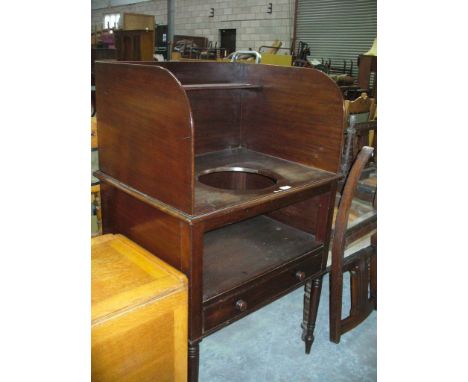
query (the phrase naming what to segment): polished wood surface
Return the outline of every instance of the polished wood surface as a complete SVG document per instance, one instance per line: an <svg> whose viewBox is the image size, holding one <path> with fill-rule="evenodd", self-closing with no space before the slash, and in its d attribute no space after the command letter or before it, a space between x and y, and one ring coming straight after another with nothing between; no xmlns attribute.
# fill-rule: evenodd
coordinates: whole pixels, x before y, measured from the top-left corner
<svg viewBox="0 0 468 382"><path fill-rule="evenodd" d="M291 262L287 263L287 267L282 267L272 270L267 274L245 283L241 287L213 298L204 303L204 312L203 316L204 330L205 335L214 332L239 319L251 313L291 291L303 285L305 281L317 275L317 270L321 268L322 260L321 251L307 253Z"/></svg>
<svg viewBox="0 0 468 382"><path fill-rule="evenodd" d="M245 80L250 83L256 83L263 86L262 92L249 92L245 95L242 109L243 119L241 134L244 138L246 148L282 158L291 161L333 172L338 171L340 160L339 155L342 146L343 114L343 101L340 89L328 76L321 72L313 69L294 67L289 68L270 65L244 65L246 73ZM257 67L265 67L259 71Z"/></svg>
<svg viewBox="0 0 468 382"><path fill-rule="evenodd" d="M336 83L323 73L314 69L298 68L289 68L271 65L250 65L230 63L191 63L183 62L149 63L144 64L164 67L176 76L183 86L208 89L230 83L232 88L242 84L250 84L242 92L238 100L223 105L238 110L238 124L240 144L245 147L285 159L335 172L340 161L335 156L341 150L343 122L343 102L341 93ZM208 95L201 91L189 91L192 103L196 103L195 97L203 98L208 97L213 101L211 107L192 111L196 122L198 113L203 113L207 119L212 113L216 114L221 105L217 100L220 94L212 90ZM196 153L210 152L212 149L202 147L196 142L197 148ZM228 111L224 120L231 124L232 113ZM195 122L195 131L204 129ZM292 129L290 121L294 121Z"/></svg>
<svg viewBox="0 0 468 382"><path fill-rule="evenodd" d="M264 198L273 199L280 198L286 193L293 193L302 189L327 183L337 178L336 174L282 159L244 148L225 150L213 153L197 156L195 164L195 172L198 176L207 170L215 168L232 167L237 167L257 169L275 169L267 173L277 181L271 187L253 192L230 192L226 190L207 186L198 181L195 185L195 214L204 214L241 205L250 201Z"/></svg>
<svg viewBox="0 0 468 382"><path fill-rule="evenodd" d="M204 236L204 301L234 288L244 283L321 247L323 243L317 242L314 235L296 229L265 216L259 216L248 220L209 232Z"/></svg>
<svg viewBox="0 0 468 382"><path fill-rule="evenodd" d="M237 90L233 88L228 91L222 91L218 89L210 89L209 86L207 90L199 91L188 91L187 94L190 101L195 128L195 155L223 150L226 148L236 148L241 146L241 140L239 128L241 116L240 110L241 90Z"/></svg>
<svg viewBox="0 0 468 382"><path fill-rule="evenodd" d="M122 235L106 235L92 239L92 377L93 381L171 381L186 381L187 371L187 282L186 277Z"/></svg>
<svg viewBox="0 0 468 382"><path fill-rule="evenodd" d="M155 66L151 66L96 62L96 97L101 109L97 116L99 126L100 152L100 169L107 174L144 193L191 214L193 202L193 160L192 118L187 96L174 77L165 69Z"/></svg>
<svg viewBox="0 0 468 382"><path fill-rule="evenodd" d="M103 220L104 232L118 232L123 234L132 240L138 243L153 253L157 253L159 258L179 270L182 270L183 254L181 243L181 226L179 220L171 216L156 208L152 208L146 204L111 186L106 183L101 183L101 195L103 214Z"/></svg>

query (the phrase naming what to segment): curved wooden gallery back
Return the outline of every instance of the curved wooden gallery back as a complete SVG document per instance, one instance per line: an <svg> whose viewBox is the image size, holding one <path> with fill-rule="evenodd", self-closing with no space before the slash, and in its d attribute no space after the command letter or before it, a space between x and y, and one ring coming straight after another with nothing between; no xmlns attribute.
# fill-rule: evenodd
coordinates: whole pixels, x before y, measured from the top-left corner
<svg viewBox="0 0 468 382"><path fill-rule="evenodd" d="M338 86L323 73L309 68L290 68L268 65L251 65L230 63L154 62L96 62L96 95L99 106L100 168L103 173L187 215L197 215L195 174L196 158L214 152L233 149L240 147L334 173L339 171L343 132L343 99Z"/></svg>

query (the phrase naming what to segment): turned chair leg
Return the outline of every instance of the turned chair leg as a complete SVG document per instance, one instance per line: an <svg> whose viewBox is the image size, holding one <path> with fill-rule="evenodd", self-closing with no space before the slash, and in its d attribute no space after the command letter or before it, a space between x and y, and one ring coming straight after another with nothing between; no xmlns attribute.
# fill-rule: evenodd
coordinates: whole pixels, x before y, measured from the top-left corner
<svg viewBox="0 0 468 382"><path fill-rule="evenodd" d="M303 330L302 339L305 343L305 350L306 354L310 354L311 347L314 340L314 336L313 334L316 322L317 315L320 299L322 284L323 275L319 277L319 278L307 281L305 285L304 302L303 318L303 322L301 326Z"/></svg>
<svg viewBox="0 0 468 382"><path fill-rule="evenodd" d="M188 382L198 382L199 364L199 342L191 343L189 341L188 348Z"/></svg>

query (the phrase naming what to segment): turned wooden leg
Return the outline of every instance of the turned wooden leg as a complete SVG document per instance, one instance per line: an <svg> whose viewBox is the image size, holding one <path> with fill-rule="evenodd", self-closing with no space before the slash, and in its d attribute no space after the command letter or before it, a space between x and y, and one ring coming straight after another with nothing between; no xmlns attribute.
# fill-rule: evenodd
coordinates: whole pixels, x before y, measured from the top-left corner
<svg viewBox="0 0 468 382"><path fill-rule="evenodd" d="M302 339L305 343L305 350L306 354L310 354L311 347L314 340L313 334L315 326L320 299L323 275L319 277L319 278L307 281L305 285L304 302L303 321L302 325L303 330Z"/></svg>
<svg viewBox="0 0 468 382"><path fill-rule="evenodd" d="M189 342L188 347L188 382L198 382L199 360L199 342L193 343Z"/></svg>

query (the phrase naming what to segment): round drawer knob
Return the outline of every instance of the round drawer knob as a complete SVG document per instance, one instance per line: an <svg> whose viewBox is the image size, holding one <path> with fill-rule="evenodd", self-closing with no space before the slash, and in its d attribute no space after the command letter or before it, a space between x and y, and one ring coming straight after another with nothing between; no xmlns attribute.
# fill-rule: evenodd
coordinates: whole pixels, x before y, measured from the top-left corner
<svg viewBox="0 0 468 382"><path fill-rule="evenodd" d="M306 276L305 272L301 271L297 271L295 274L297 280L302 281L304 280Z"/></svg>
<svg viewBox="0 0 468 382"><path fill-rule="evenodd" d="M246 302L243 300L238 300L236 303L236 309L242 312L246 310L247 308L247 302Z"/></svg>

